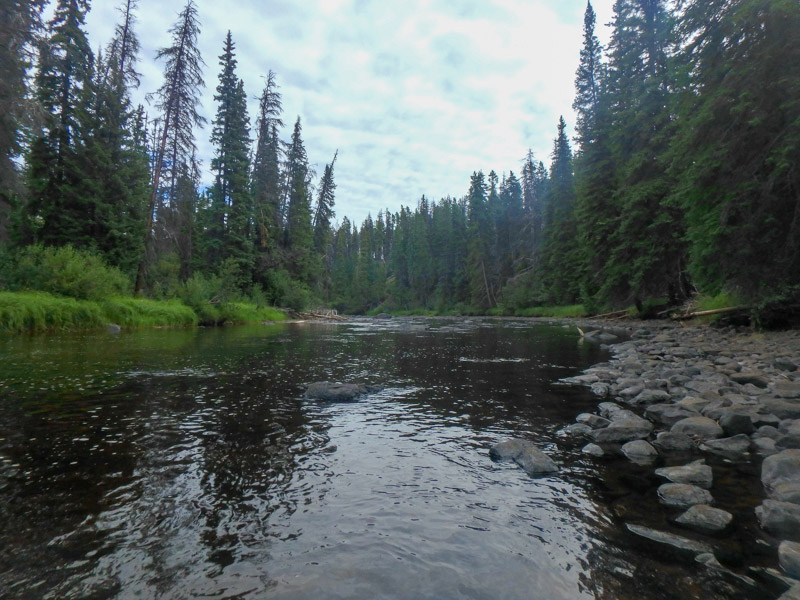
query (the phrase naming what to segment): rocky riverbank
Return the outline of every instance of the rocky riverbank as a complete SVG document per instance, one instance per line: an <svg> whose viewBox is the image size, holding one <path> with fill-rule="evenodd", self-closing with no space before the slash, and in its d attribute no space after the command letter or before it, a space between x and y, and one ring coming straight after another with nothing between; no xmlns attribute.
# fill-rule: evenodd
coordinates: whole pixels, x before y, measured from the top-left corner
<svg viewBox="0 0 800 600"><path fill-rule="evenodd" d="M611 328L603 322L577 322L586 342L608 343L613 358L566 382L589 386L598 399L597 411L578 415L575 423L564 430L567 435L586 438L583 452L597 460L622 455L639 465L650 465L664 482L657 490L659 504L670 513L670 521L693 532L690 538L629 523L625 525L633 534L676 548L689 549L699 561L723 569L713 554L713 540L730 527L735 517L721 506L714 506L714 470L705 462L748 463L756 468L742 471L760 473L764 499L754 511L767 543L775 547L779 569L751 569L753 574L780 582L787 590L781 599L800 598L800 331L757 333L748 329L686 326L665 322Z"/></svg>

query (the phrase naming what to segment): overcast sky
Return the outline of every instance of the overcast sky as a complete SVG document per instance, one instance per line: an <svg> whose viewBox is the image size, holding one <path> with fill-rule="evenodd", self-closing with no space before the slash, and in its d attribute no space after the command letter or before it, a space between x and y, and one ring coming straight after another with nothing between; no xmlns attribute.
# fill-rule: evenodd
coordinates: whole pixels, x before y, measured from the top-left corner
<svg viewBox="0 0 800 600"><path fill-rule="evenodd" d="M298 115L302 118L304 140L310 161L319 175L338 148L339 154L335 168L337 221L346 216L357 223L384 207L396 212L401 204L414 207L422 194L433 200L466 194L472 171L518 172L528 148L548 166L558 118L563 114L571 129L574 119L572 105L586 0L238 0L234 2L196 0L202 28L199 44L206 66L202 111L211 122L216 108L212 98L220 70L218 59L227 30L231 30L237 48L238 72L250 97L250 116L255 121L256 103L267 71L275 70L283 99L286 140ZM142 96L159 88L163 65L153 61L158 48L170 44L168 32L183 4L169 0L139 0L137 33L141 43ZM92 46L104 46L112 33L121 0L94 0L86 22ZM614 0L594 0L598 36L605 45ZM211 155L210 126L196 133L207 181Z"/></svg>

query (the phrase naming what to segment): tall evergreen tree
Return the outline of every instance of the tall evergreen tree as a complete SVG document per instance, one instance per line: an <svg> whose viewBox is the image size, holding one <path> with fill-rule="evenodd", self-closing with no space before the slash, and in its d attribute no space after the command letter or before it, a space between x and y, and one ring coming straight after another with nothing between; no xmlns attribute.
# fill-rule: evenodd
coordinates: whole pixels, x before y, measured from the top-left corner
<svg viewBox="0 0 800 600"><path fill-rule="evenodd" d="M259 99L259 112L256 122L257 136L251 178L251 192L259 245L262 251L274 251L281 236L282 226L280 205L281 201L281 175L280 171L281 145L278 135L278 128L284 126L281 119L282 109L281 98L274 72L269 71L264 89Z"/></svg>
<svg viewBox="0 0 800 600"><path fill-rule="evenodd" d="M334 181L334 166L338 153L337 149L330 164L326 164L319 186L317 202L313 223L314 233L314 249L318 254L322 254L328 241L331 220L335 214L333 209L335 202L335 191L336 185ZM382 215L379 215L382 221Z"/></svg>
<svg viewBox="0 0 800 600"><path fill-rule="evenodd" d="M309 188L310 184L310 175L306 151L302 139L302 129L299 115L295 123L290 146L287 152L286 175L288 186L286 237L286 246L289 253L289 262L290 272L302 282L309 283L313 264L312 250L313 246L313 238L311 209Z"/></svg>
<svg viewBox="0 0 800 600"><path fill-rule="evenodd" d="M151 247L154 220L157 204L162 213L171 210L176 195L178 180L182 172L192 172L197 165L192 163L196 154L194 127L202 127L206 120L198 111L200 89L204 87L202 69L204 65L197 44L200 28L197 16L197 8L193 0L189 0L180 13L177 22L171 27L172 45L159 50L156 59L165 61L164 82L158 91L156 107L161 113L160 132L155 154L152 188L145 220L145 247ZM138 293L143 287L148 257L146 253L139 265L135 289Z"/></svg>
<svg viewBox="0 0 800 600"><path fill-rule="evenodd" d="M603 68L602 61L602 48L595 33L596 16L591 3L587 2L584 19L584 40L583 47L580 52L580 60L575 82L576 92L573 108L576 112L577 117L576 128L576 137L582 152L595 140L596 130L596 114L598 109Z"/></svg>

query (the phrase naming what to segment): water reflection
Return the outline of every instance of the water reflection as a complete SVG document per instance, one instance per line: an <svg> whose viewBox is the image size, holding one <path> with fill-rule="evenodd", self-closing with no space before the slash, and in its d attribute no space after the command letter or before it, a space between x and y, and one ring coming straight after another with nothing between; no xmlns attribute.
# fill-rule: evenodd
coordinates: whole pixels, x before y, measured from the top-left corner
<svg viewBox="0 0 800 600"><path fill-rule="evenodd" d="M420 598L619 598L646 590L640 597L670 598L704 589L699 573L631 549L617 522L602 482L612 481L556 435L557 429L594 403L584 390L553 386L552 382L602 358L597 346L577 346L574 331L513 320L398 320L184 331L142 331L115 336L91 335L16 337L0 341L0 518L0 580L9 598ZM492 463L486 449L508 435L525 435L553 454L565 470L556 477L531 479L513 465ZM331 405L303 400L303 384L317 380L356 381L384 386L383 391L357 404ZM679 571L688 583L683 587L664 587Z"/></svg>

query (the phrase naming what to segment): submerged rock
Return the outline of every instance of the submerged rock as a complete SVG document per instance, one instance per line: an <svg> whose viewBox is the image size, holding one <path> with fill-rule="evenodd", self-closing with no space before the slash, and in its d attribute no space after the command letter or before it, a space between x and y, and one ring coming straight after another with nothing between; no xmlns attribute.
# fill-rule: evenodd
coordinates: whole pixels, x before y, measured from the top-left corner
<svg viewBox="0 0 800 600"><path fill-rule="evenodd" d="M316 382L309 385L305 392L305 398L330 402L353 402L368 394L379 391L380 387L361 384L321 382Z"/></svg>
<svg viewBox="0 0 800 600"><path fill-rule="evenodd" d="M718 532L727 528L733 520L733 516L726 511L709 506L700 504L691 507L676 519L676 522L682 525L703 531L712 532Z"/></svg>
<svg viewBox="0 0 800 600"><path fill-rule="evenodd" d="M680 483L693 485L708 489L712 488L713 478L713 473L711 467L707 465L701 460L685 465L659 468L655 470L656 475L663 477L674 483Z"/></svg>
<svg viewBox="0 0 800 600"><path fill-rule="evenodd" d="M510 439L498 443L490 449L490 456L496 460L512 460L525 470L531 476L540 474L551 473L559 471L558 467L552 459L543 452L534 446L532 442L520 439Z"/></svg>
<svg viewBox="0 0 800 600"><path fill-rule="evenodd" d="M679 483L669 483L659 486L658 491L659 501L664 505L682 508L688 508L694 505L701 504L709 504L713 502L713 498L707 490L694 485Z"/></svg>
<svg viewBox="0 0 800 600"><path fill-rule="evenodd" d="M627 523L626 527L631 533L654 542L668 546L676 550L693 553L710 553L713 551L710 546L702 542L690 539L670 533L657 530L642 526Z"/></svg>
<svg viewBox="0 0 800 600"><path fill-rule="evenodd" d="M581 449L582 453L592 456L597 457L601 457L605 455L603 448L598 445L593 443L589 443Z"/></svg>

